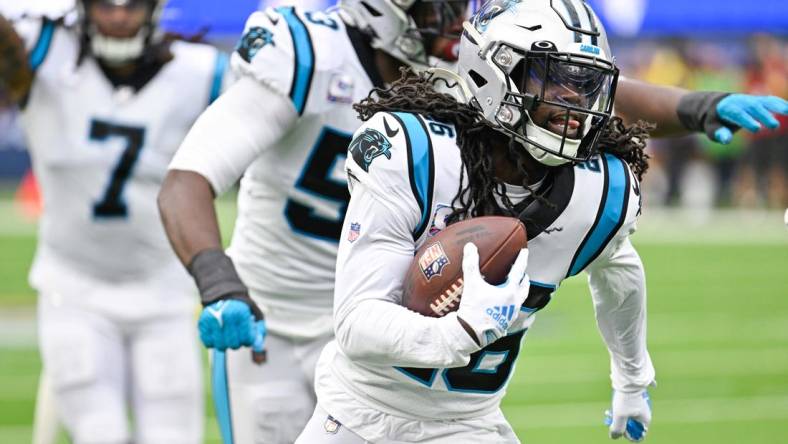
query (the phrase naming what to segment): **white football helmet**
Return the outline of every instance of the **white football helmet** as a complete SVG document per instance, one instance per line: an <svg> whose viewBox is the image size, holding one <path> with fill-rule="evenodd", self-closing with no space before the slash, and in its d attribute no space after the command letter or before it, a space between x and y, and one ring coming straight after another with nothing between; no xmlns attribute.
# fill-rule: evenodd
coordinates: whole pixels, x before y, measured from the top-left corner
<svg viewBox="0 0 788 444"><path fill-rule="evenodd" d="M350 16L352 24L372 37L371 45L416 68L423 68L434 64L429 52L431 39L441 36L459 39L459 31L452 35L448 28L459 19L466 19L475 8L476 0L338 0L338 6L342 12ZM440 54L441 58L453 61L457 56L455 47L455 54Z"/></svg>
<svg viewBox="0 0 788 444"><path fill-rule="evenodd" d="M490 0L465 24L460 46L458 71L473 96L472 100L481 110L485 118L497 129L513 137L539 162L551 166L585 160L595 152L596 141L610 119L618 74L602 25L588 5L582 0Z"/></svg>
<svg viewBox="0 0 788 444"><path fill-rule="evenodd" d="M167 0L78 0L77 5L81 29L92 54L106 63L112 65L120 65L140 58L149 46L159 40L161 36L158 26L160 14ZM119 38L103 35L90 20L88 9L91 4L100 4L110 7L147 7L147 19L135 36L128 38Z"/></svg>

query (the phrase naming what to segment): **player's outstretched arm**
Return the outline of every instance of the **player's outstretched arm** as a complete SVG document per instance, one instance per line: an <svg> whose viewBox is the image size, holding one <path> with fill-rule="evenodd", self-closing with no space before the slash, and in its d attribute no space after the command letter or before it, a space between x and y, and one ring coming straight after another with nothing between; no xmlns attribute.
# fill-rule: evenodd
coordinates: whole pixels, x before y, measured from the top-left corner
<svg viewBox="0 0 788 444"><path fill-rule="evenodd" d="M622 436L634 442L644 439L651 421L651 407L646 388L654 382L655 373L646 346L646 300L645 277L642 262L627 237L615 245L610 245L610 251L599 258L589 267L589 282L598 326L611 357L611 375L613 390L612 407L607 413L606 423L609 427L610 438L616 439Z"/></svg>
<svg viewBox="0 0 788 444"><path fill-rule="evenodd" d="M17 104L26 97L32 84L33 74L28 63L26 49L23 41L14 28L13 24L0 15L0 109Z"/></svg>
<svg viewBox="0 0 788 444"><path fill-rule="evenodd" d="M657 137L682 135L692 132L703 132L712 140L722 143L729 143L735 131L742 127L751 132L757 132L765 128L774 129L780 126L775 114L788 114L788 101L774 96L759 96L718 92L693 92L679 88L652 84L622 77L619 81L616 97L616 113L629 123L639 120L649 121L657 124L657 128L652 134Z"/></svg>

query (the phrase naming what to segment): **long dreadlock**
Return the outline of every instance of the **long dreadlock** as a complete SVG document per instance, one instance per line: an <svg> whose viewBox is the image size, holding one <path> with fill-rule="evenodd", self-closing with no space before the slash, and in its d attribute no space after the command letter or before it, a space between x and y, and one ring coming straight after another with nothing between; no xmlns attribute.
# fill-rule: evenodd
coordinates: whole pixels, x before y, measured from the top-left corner
<svg viewBox="0 0 788 444"><path fill-rule="evenodd" d="M647 141L650 136L649 132L655 129L657 125L640 120L631 125L625 125L622 119L617 116L613 116L610 120L606 128L602 133L597 143L601 152L607 152L616 156L627 162L639 181L641 181L649 167L648 160L650 157L645 151Z"/></svg>
<svg viewBox="0 0 788 444"><path fill-rule="evenodd" d="M457 144L460 150L463 169L458 191L453 202L455 210L449 217L449 223L465 218L502 213L516 215L515 206L506 195L503 181L496 178L494 170L493 152L490 148L490 139L507 142L506 137L489 125L478 110L471 105L459 102L452 96L436 91L434 82L441 81L452 87L445 79L435 78L429 73L414 73L411 69L403 68L401 78L386 88L374 88L369 95L354 106L361 120L366 121L378 112L407 112L421 114L433 119L454 125L457 132ZM626 161L640 181L648 168L648 155L644 151L649 130L653 129L653 125L640 121L627 127L619 117L613 117L598 140L599 150L613 154ZM523 179L522 186L531 190L534 197L548 205L553 206L531 188L525 166L526 151L513 139L509 139L505 155L508 161L515 165ZM468 177L465 185L466 171Z"/></svg>

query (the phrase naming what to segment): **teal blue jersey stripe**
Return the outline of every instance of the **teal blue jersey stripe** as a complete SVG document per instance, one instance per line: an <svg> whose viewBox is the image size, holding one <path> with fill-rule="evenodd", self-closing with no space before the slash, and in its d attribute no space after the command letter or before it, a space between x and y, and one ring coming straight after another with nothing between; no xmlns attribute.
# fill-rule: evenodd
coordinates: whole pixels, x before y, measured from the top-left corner
<svg viewBox="0 0 788 444"><path fill-rule="evenodd" d="M283 7L276 10L283 15L287 23L292 37L295 55L295 68L293 81L289 95L299 115L303 113L306 103L312 79L314 68L314 52L310 36L306 27L299 17L296 14L293 7Z"/></svg>
<svg viewBox="0 0 788 444"><path fill-rule="evenodd" d="M620 226L625 216L626 207L628 200L628 173L623 161L610 154L604 154L604 159L607 166L605 170L607 186L603 196L605 201L597 220L590 233L585 239L571 264L568 276L576 275L584 269L601 252Z"/></svg>
<svg viewBox="0 0 788 444"><path fill-rule="evenodd" d="M214 350L212 362L212 393L214 401L217 420L222 438L223 444L233 444L233 436L229 395L229 391L226 368L226 354L224 351Z"/></svg>
<svg viewBox="0 0 788 444"><path fill-rule="evenodd" d="M35 71L43 62L48 52L55 29L55 22L48 20L43 20L38 39L33 49L29 55L29 64L31 69Z"/></svg>
<svg viewBox="0 0 788 444"><path fill-rule="evenodd" d="M224 76L227 69L228 61L228 57L226 53L218 51L215 63L214 70L209 99L209 104L216 100L222 92L222 88Z"/></svg>
<svg viewBox="0 0 788 444"><path fill-rule="evenodd" d="M403 125L409 142L409 165L411 186L421 211L420 221L413 233L414 239L418 239L426 228L429 221L432 198L432 184L434 171L433 164L433 156L430 138L422 121L416 115L402 112L393 113Z"/></svg>

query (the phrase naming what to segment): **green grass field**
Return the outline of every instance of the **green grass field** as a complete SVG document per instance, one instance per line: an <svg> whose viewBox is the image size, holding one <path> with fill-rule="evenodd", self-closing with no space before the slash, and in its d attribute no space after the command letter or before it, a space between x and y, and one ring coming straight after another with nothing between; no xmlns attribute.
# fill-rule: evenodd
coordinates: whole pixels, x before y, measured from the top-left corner
<svg viewBox="0 0 788 444"><path fill-rule="evenodd" d="M678 444L776 443L788 441L788 231L782 225L781 214L724 215L687 228L678 214L652 216L646 213L634 241L646 265L649 296L649 346L657 371L659 386L651 391L654 405L654 420L647 442ZM595 326L590 298L583 276L565 282L548 308L540 314L535 326L528 334L504 403L505 412L525 444L584 443L610 443L601 420L610 395L608 357ZM40 359L35 348L33 314L34 294L26 285L26 272L33 254L35 238L32 226L14 219L7 209L0 208L0 443L29 443ZM218 433L209 408L207 442L219 443ZM231 204L223 212L225 221L233 220Z"/></svg>

